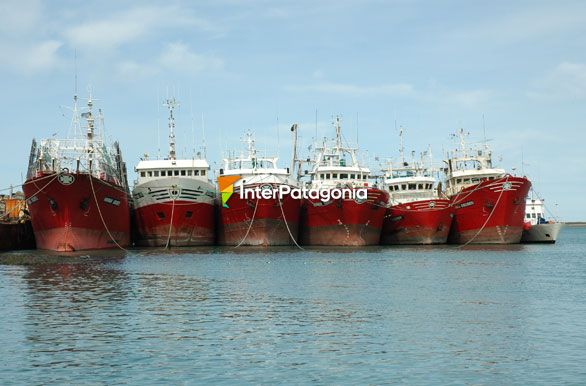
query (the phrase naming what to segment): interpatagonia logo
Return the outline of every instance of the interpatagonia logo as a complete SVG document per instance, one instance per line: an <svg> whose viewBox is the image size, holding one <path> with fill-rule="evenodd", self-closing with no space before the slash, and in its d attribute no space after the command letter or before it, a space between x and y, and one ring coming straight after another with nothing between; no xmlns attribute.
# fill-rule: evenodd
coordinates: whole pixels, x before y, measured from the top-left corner
<svg viewBox="0 0 586 386"><path fill-rule="evenodd" d="M228 208L227 202L234 192L234 183L238 181L242 177L238 175L230 175L228 176L218 176L218 183L221 195L222 205L223 207Z"/></svg>

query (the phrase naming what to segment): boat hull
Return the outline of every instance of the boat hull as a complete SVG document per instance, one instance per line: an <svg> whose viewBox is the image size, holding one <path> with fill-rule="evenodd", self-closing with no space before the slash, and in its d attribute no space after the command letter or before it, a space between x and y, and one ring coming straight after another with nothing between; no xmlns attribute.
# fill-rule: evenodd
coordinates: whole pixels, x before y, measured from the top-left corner
<svg viewBox="0 0 586 386"><path fill-rule="evenodd" d="M250 199L242 198L236 191L227 203L228 207L220 206L218 212L218 241L219 245L235 246L239 245L246 246L281 246L294 244L292 237L298 242L298 234L301 204L301 200L286 196L279 202L278 198L263 199Z"/></svg>
<svg viewBox="0 0 586 386"><path fill-rule="evenodd" d="M162 246L194 246L213 245L215 240L214 207L213 203L194 203L186 201L173 201L154 204L135 209L135 224L136 229L135 244L139 246L157 247Z"/></svg>
<svg viewBox="0 0 586 386"><path fill-rule="evenodd" d="M424 200L394 205L388 208L383 224L381 239L381 244L393 245L398 244L446 244L452 221L453 215L449 200L443 199L434 199L432 200Z"/></svg>
<svg viewBox="0 0 586 386"><path fill-rule="evenodd" d="M125 247L130 244L130 213L127 193L120 187L85 173L73 173L71 174L42 174L26 181L23 188L27 201L37 248L62 252Z"/></svg>
<svg viewBox="0 0 586 386"><path fill-rule="evenodd" d="M363 202L351 199L340 199L327 202L310 199L305 199L302 219L301 240L304 245L356 246L379 245L382 226L388 200L388 196L384 191L373 188L368 188L368 198Z"/></svg>
<svg viewBox="0 0 586 386"><path fill-rule="evenodd" d="M155 180L136 186L133 190L133 195L135 206L134 216L135 228L135 244L139 246L155 247L166 246L194 246L213 245L215 241L215 191L213 185L207 181L173 177Z"/></svg>
<svg viewBox="0 0 586 386"><path fill-rule="evenodd" d="M556 242L560 231L563 226L563 223L547 223L545 224L539 224L533 225L528 229L524 229L522 234L521 243L547 243L552 244Z"/></svg>
<svg viewBox="0 0 586 386"><path fill-rule="evenodd" d="M451 202L454 209L454 218L448 239L449 243L462 244L474 243L479 244L514 244L520 242L523 229L525 209L525 200L531 185L530 180L520 177L506 176L500 179L484 181L476 185L466 188L451 198Z"/></svg>

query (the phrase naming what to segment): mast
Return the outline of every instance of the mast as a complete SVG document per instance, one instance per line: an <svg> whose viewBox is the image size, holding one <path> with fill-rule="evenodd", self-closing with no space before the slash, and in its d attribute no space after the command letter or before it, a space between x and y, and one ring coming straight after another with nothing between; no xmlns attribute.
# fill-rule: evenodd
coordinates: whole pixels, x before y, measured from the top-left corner
<svg viewBox="0 0 586 386"><path fill-rule="evenodd" d="M340 151L341 146L342 148L341 131L340 120L340 116L336 116L335 128L336 130L336 146L338 151Z"/></svg>
<svg viewBox="0 0 586 386"><path fill-rule="evenodd" d="M401 167L403 167L405 163L404 154L403 134L403 128L404 127L400 126L399 137L400 135L400 150L399 148L400 153L401 163Z"/></svg>
<svg viewBox="0 0 586 386"><path fill-rule="evenodd" d="M249 130L246 134L247 138L246 139L248 154L249 158L253 161L254 164L254 159L256 158L254 143L254 141L252 133Z"/></svg>
<svg viewBox="0 0 586 386"><path fill-rule="evenodd" d="M94 123L95 121L92 112L93 102L91 92L90 93L87 104L88 112L82 114L82 117L86 118L87 124L87 131L86 135L87 141L87 148L89 164L89 170L91 174L92 168L94 148L94 142L93 144L94 136ZM76 100L76 96L73 98Z"/></svg>
<svg viewBox="0 0 586 386"><path fill-rule="evenodd" d="M465 146L465 136L464 129L462 128L460 128L460 130L458 134L460 143L460 149L462 153L462 155L465 159L467 156L467 154Z"/></svg>
<svg viewBox="0 0 586 386"><path fill-rule="evenodd" d="M173 113L175 108L179 106L179 104L174 97L166 100L163 105L169 109L169 120L168 124L169 130L169 159L173 161L176 160L176 156L175 129L175 119Z"/></svg>
<svg viewBox="0 0 586 386"><path fill-rule="evenodd" d="M292 125L291 129L290 129L293 134L293 147L291 165L290 171L290 175L293 175L296 161L297 161L297 145L298 135L297 130L298 126L296 123Z"/></svg>

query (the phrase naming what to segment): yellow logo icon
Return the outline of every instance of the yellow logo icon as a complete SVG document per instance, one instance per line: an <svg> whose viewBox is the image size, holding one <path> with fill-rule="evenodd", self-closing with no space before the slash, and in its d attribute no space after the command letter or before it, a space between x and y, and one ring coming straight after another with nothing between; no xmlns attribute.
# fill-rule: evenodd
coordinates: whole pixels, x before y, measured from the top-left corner
<svg viewBox="0 0 586 386"><path fill-rule="evenodd" d="M232 175L228 176L218 176L218 183L221 195L222 205L223 207L228 208L227 202L232 195L234 191L234 183L240 179L241 177L237 175Z"/></svg>

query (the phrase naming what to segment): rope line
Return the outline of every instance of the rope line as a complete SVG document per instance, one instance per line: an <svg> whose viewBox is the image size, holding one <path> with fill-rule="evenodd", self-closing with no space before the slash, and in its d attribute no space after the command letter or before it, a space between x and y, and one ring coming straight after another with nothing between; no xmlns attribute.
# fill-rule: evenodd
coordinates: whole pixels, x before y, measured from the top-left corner
<svg viewBox="0 0 586 386"><path fill-rule="evenodd" d="M106 223L102 214L94 187L93 183L93 179L91 174L88 174L88 178L89 178L93 196L102 223L110 238L115 244L116 246L122 250L127 252L127 250L119 244L113 236L108 227Z"/></svg>
<svg viewBox="0 0 586 386"><path fill-rule="evenodd" d="M281 200L279 198L279 204L285 225L290 237L294 243L299 249L304 250L297 242L295 238L293 236L288 225L288 224L283 208Z"/></svg>
<svg viewBox="0 0 586 386"><path fill-rule="evenodd" d="M173 225L174 214L175 204L175 199L173 199L173 206L172 206L170 222L168 236L167 241L165 247L165 249L169 249Z"/></svg>
<svg viewBox="0 0 586 386"><path fill-rule="evenodd" d="M246 233L242 240L233 248L237 248L241 246L244 242L248 236L249 233L252 227L255 217L258 205L259 199L257 199L256 202L255 207L252 218Z"/></svg>

